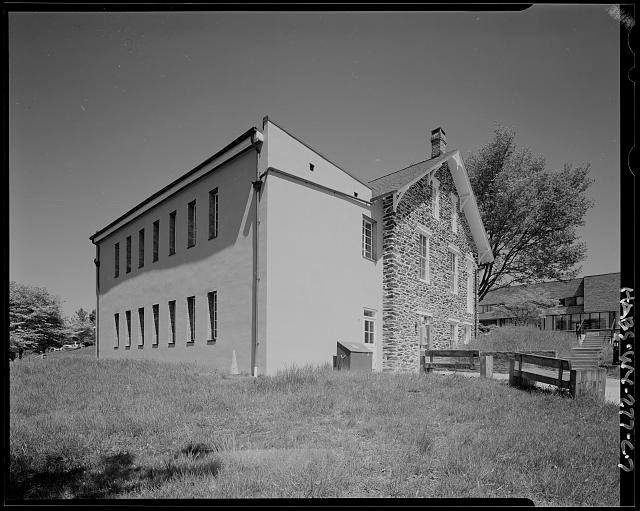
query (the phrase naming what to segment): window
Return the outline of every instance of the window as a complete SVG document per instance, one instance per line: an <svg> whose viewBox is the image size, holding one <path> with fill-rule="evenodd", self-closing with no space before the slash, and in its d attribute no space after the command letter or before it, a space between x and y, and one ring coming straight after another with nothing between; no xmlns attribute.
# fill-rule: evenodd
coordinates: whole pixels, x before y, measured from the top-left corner
<svg viewBox="0 0 640 511"><path fill-rule="evenodd" d="M208 302L208 341L217 341L217 291L212 291L207 294Z"/></svg>
<svg viewBox="0 0 640 511"><path fill-rule="evenodd" d="M119 318L119 313L115 313L114 316L115 329L114 332L114 347L119 347L119 338L120 340L119 331L119 323L120 325Z"/></svg>
<svg viewBox="0 0 640 511"><path fill-rule="evenodd" d="M471 337L472 329L471 325L465 325L464 328L464 344L469 344L471 340Z"/></svg>
<svg viewBox="0 0 640 511"><path fill-rule="evenodd" d="M424 281L428 283L430 281L429 256L429 237L423 234L419 234L420 246L419 269L419 278Z"/></svg>
<svg viewBox="0 0 640 511"><path fill-rule="evenodd" d="M169 344L175 344L176 334L176 325L175 320L176 304L175 300L168 301L169 317Z"/></svg>
<svg viewBox="0 0 640 511"><path fill-rule="evenodd" d="M209 192L209 239L217 238L218 234L218 189L216 188Z"/></svg>
<svg viewBox="0 0 640 511"><path fill-rule="evenodd" d="M195 296L187 297L188 313L189 335L188 343L193 343L195 340Z"/></svg>
<svg viewBox="0 0 640 511"><path fill-rule="evenodd" d="M457 268L457 253L450 251L449 254L449 271L450 275L449 288L453 294L457 294L458 275L457 274L458 269Z"/></svg>
<svg viewBox="0 0 640 511"><path fill-rule="evenodd" d="M467 305L466 309L467 313L473 313L474 307L475 289L474 282L474 272L474 262L467 257L466 265L467 275Z"/></svg>
<svg viewBox="0 0 640 511"><path fill-rule="evenodd" d="M584 297L582 296L576 296L576 305L584 305Z"/></svg>
<svg viewBox="0 0 640 511"><path fill-rule="evenodd" d="M420 349L431 349L431 319L430 315L424 314L420 314L417 325Z"/></svg>
<svg viewBox="0 0 640 511"><path fill-rule="evenodd" d="M176 233L175 229L176 221L176 211L172 211L169 216L170 223L169 228L169 255L175 254L176 238Z"/></svg>
<svg viewBox="0 0 640 511"><path fill-rule="evenodd" d="M126 237L126 273L129 273L131 270L131 236Z"/></svg>
<svg viewBox="0 0 640 511"><path fill-rule="evenodd" d="M159 220L155 220L153 224L153 252L152 257L154 262L158 261L159 257Z"/></svg>
<svg viewBox="0 0 640 511"><path fill-rule="evenodd" d="M375 311L367 309L364 309L364 343L369 344L373 344L375 339Z"/></svg>
<svg viewBox="0 0 640 511"><path fill-rule="evenodd" d="M139 230L139 256L138 267L141 268L144 266L144 248L145 236L144 229Z"/></svg>
<svg viewBox="0 0 640 511"><path fill-rule="evenodd" d="M452 348L456 345L457 345L458 339L458 324L451 321L450 326L450 341L449 345L451 349Z"/></svg>
<svg viewBox="0 0 640 511"><path fill-rule="evenodd" d="M130 347L131 345L131 311L126 311L125 316L126 316L127 332L127 342L126 347Z"/></svg>
<svg viewBox="0 0 640 511"><path fill-rule="evenodd" d="M371 219L367 217L363 217L362 230L362 253L363 257L372 260L374 259L374 226L375 222Z"/></svg>
<svg viewBox="0 0 640 511"><path fill-rule="evenodd" d="M194 200L188 204L188 239L187 248L195 246L196 242L196 201Z"/></svg>
<svg viewBox="0 0 640 511"><path fill-rule="evenodd" d="M458 198L453 192L450 196L451 198L451 229L453 233L457 233L457 220Z"/></svg>
<svg viewBox="0 0 640 511"><path fill-rule="evenodd" d="M158 345L159 341L159 304L154 304L152 307L154 330L153 345Z"/></svg>
<svg viewBox="0 0 640 511"><path fill-rule="evenodd" d="M115 266L114 267L114 278L118 278L119 276L119 247L119 243L115 243L114 248L114 262Z"/></svg>
<svg viewBox="0 0 640 511"><path fill-rule="evenodd" d="M564 300L564 305L567 306L575 306L576 304L576 297L574 296L570 297L566 297Z"/></svg>
<svg viewBox="0 0 640 511"><path fill-rule="evenodd" d="M138 309L139 323L139 339L138 346L143 346L144 344L144 338L145 328L144 330L145 323L144 319L145 317L144 312L144 308L142 307Z"/></svg>
<svg viewBox="0 0 640 511"><path fill-rule="evenodd" d="M432 214L435 219L439 219L440 205L440 185L438 180L434 178L432 182Z"/></svg>

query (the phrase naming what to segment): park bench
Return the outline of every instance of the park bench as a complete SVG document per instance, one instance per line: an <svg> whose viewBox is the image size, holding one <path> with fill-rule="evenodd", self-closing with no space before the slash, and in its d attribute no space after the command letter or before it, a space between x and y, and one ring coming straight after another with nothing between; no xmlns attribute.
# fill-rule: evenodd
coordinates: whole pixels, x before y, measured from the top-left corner
<svg viewBox="0 0 640 511"><path fill-rule="evenodd" d="M480 366L481 376L491 377L492 373L492 356L480 357L479 350L467 350L443 349L441 350L425 350L423 355L420 358L420 372L429 372L435 369L452 369L454 370L465 369L475 370L479 362ZM453 362L434 361L434 357L460 359ZM430 361L427 362L427 356Z"/></svg>

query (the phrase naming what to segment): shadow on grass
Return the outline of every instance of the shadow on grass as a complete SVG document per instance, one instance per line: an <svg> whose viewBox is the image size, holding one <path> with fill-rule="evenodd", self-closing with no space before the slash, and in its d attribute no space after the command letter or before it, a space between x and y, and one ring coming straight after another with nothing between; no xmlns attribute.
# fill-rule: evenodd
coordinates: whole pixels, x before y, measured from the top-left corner
<svg viewBox="0 0 640 511"><path fill-rule="evenodd" d="M9 491L7 496L8 500L45 499L94 499L115 497L120 494L136 490L145 485L155 485L163 483L176 476L203 475L217 476L221 468L221 462L216 459L193 466L179 466L172 462L166 462L162 468L136 466L132 455L126 451L109 456L103 456L98 466L89 469L86 467L64 468L64 462L61 457L48 457L43 468L39 471L29 469L16 471L10 475Z"/></svg>

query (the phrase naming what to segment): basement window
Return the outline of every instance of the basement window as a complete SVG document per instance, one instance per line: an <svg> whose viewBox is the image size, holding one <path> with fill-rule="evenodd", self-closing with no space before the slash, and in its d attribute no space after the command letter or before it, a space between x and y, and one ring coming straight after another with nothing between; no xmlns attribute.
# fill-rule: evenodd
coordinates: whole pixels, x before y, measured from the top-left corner
<svg viewBox="0 0 640 511"><path fill-rule="evenodd" d="M195 339L195 296L187 297L188 313L189 335L188 343L194 343Z"/></svg>
<svg viewBox="0 0 640 511"><path fill-rule="evenodd" d="M144 345L145 325L145 319L144 308L142 307L138 309L139 321L139 339L138 346L141 347Z"/></svg>
<svg viewBox="0 0 640 511"><path fill-rule="evenodd" d="M119 330L120 322L119 317L119 313L115 313L114 316L114 328L115 326L114 335L114 348L118 348L119 346L120 335Z"/></svg>
<svg viewBox="0 0 640 511"><path fill-rule="evenodd" d="M212 291L207 294L208 302L208 342L214 343L217 339L217 291Z"/></svg>
<svg viewBox="0 0 640 511"><path fill-rule="evenodd" d="M159 304L154 304L152 307L153 318L154 330L153 345L157 346L159 342Z"/></svg>
<svg viewBox="0 0 640 511"><path fill-rule="evenodd" d="M169 322L169 339L168 341L169 345L174 345L176 337L176 315L175 317L176 309L176 300L172 300L168 302Z"/></svg>

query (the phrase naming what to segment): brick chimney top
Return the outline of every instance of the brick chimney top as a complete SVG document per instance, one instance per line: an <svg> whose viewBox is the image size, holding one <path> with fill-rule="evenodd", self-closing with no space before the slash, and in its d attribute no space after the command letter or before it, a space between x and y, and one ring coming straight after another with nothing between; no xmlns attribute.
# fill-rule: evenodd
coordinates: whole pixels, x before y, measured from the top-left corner
<svg viewBox="0 0 640 511"><path fill-rule="evenodd" d="M439 156L445 152L447 142L446 141L446 136L444 130L440 127L439 127L431 131L431 149L432 147L431 155L431 159Z"/></svg>

